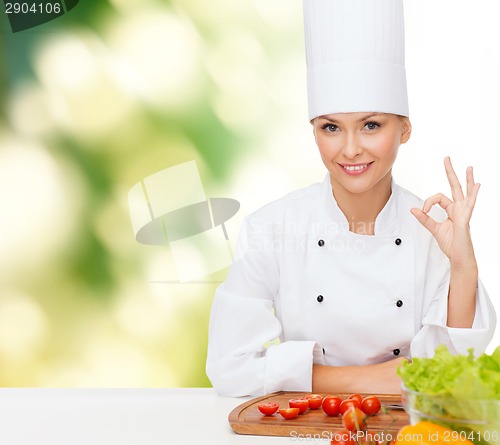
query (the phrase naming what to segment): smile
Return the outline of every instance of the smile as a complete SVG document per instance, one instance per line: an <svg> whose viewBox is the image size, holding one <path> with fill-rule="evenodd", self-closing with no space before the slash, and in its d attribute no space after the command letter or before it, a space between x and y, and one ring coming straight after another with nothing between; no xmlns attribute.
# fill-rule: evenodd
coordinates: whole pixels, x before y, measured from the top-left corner
<svg viewBox="0 0 500 445"><path fill-rule="evenodd" d="M340 166L347 174L352 175L358 175L363 173L368 170L371 165L374 162L370 162L370 163L365 164L345 165L339 164Z"/></svg>

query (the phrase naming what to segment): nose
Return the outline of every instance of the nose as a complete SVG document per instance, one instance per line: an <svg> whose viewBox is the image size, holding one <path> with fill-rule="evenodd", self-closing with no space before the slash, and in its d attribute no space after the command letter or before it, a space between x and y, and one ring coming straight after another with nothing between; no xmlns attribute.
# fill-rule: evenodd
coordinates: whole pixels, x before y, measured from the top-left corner
<svg viewBox="0 0 500 445"><path fill-rule="evenodd" d="M362 153L363 149L360 142L358 137L352 133L348 133L342 150L343 155L348 159L354 159Z"/></svg>

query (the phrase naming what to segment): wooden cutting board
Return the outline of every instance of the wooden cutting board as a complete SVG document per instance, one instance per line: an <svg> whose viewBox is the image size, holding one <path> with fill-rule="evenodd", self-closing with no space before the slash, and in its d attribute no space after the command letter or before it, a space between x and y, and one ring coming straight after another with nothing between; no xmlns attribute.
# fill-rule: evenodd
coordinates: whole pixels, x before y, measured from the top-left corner
<svg viewBox="0 0 500 445"><path fill-rule="evenodd" d="M265 416L256 408L260 403L273 402L278 403L281 408L288 408L288 400L295 398L300 398L309 393L301 392L285 392L281 391L252 399L238 406L229 414L228 419L233 430L238 434L270 436L309 437L321 437L326 438L332 432L343 428L341 416L333 417L327 416L320 407L318 410L310 410L294 419L284 419L278 412L271 416ZM409 418L405 411L400 409L392 409L385 413L381 412L367 420L368 430L375 432L384 432L394 437L401 427L409 423ZM380 398L383 406L389 404L401 404L401 396L373 394ZM344 400L351 394L334 394Z"/></svg>

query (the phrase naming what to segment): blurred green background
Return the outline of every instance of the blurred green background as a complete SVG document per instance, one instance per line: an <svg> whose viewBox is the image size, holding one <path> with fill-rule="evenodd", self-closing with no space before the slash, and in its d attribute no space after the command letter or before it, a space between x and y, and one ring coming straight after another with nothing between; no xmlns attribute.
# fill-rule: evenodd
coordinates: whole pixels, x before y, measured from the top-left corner
<svg viewBox="0 0 500 445"><path fill-rule="evenodd" d="M241 201L242 211L227 225L233 247L237 237L240 217L261 203L244 184L250 178L267 189L266 178L275 178L280 185L266 195L266 199L299 184L290 184L285 165L275 169L273 164L284 159L266 159L267 172L251 162L266 153L266 147L279 142L286 151L290 142L297 139L297 113L309 135L306 119L305 96L297 86L305 88L300 3L228 0L213 0L209 5L193 0L81 0L78 6L63 17L29 30L12 34L4 13L1 22L0 219L0 386L209 386L205 370L209 310L216 287L228 270L219 271L201 283L179 283L167 246L144 246L135 241L128 212L127 193L132 186L145 177L179 163L195 160L208 197L229 197ZM315 153L305 153L300 180L308 184L307 165L314 165L310 173L322 172Z"/></svg>
<svg viewBox="0 0 500 445"><path fill-rule="evenodd" d="M181 283L168 246L145 246L135 241L127 202L129 190L141 179L183 162L195 160L207 196L237 199L242 209L225 224L233 250L243 216L293 189L323 180L324 170L307 119L306 76L302 24L302 1L281 0L81 0L77 7L57 20L23 32L12 33L4 13L0 15L0 386L210 386L205 371L209 311L216 286L225 278L226 269L195 283ZM423 197L449 190L441 160L450 153L462 170L471 163L485 188L474 212L475 246L484 283L498 306L498 233L488 225L499 216L497 167L498 129L498 51L494 50L497 14L483 13L498 8L496 1L481 1L479 10L455 7L456 1L426 1L418 4L406 1L408 86L413 129L411 139L400 152L395 170L396 181ZM454 114L441 111L455 109L482 110L468 115L474 131L464 131ZM462 33L471 13L491 19L491 27L477 26L474 32ZM442 19L451 11L461 16L448 23L448 40L443 38ZM462 46L484 49L467 53L478 61L464 67ZM416 166L426 166L425 182Z"/></svg>

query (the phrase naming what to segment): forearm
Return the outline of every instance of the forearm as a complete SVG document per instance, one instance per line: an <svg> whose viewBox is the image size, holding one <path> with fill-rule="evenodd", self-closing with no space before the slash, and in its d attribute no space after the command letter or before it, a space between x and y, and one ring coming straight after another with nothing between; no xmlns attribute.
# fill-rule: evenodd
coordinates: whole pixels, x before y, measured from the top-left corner
<svg viewBox="0 0 500 445"><path fill-rule="evenodd" d="M450 283L448 299L448 309L447 326L455 328L470 328L473 323L475 315L476 299L476 292L478 280L478 270L476 262L474 258L469 265L458 265L451 264L450 273Z"/></svg>
<svg viewBox="0 0 500 445"><path fill-rule="evenodd" d="M400 380L396 373L396 369L406 358L399 358L385 363L363 366L329 366L313 365L313 377L312 384L313 392L320 393L381 393L400 394Z"/></svg>

